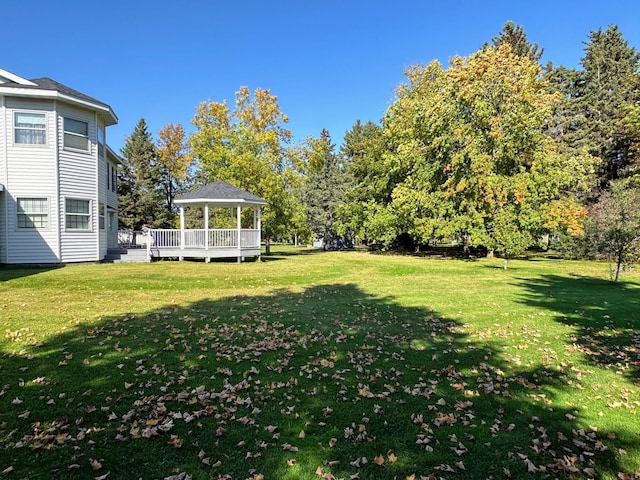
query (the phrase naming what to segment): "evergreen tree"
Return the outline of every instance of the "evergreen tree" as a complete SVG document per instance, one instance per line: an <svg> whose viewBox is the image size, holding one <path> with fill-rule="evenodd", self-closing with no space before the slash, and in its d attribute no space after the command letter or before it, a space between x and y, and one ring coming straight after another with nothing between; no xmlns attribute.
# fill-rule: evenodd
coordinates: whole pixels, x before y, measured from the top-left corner
<svg viewBox="0 0 640 480"><path fill-rule="evenodd" d="M513 21L507 21L498 36L492 38L492 44L496 47L506 43L510 45L513 53L519 56L527 57L534 62L538 63L542 56L544 49L539 47L537 43L533 44L529 41L523 27L514 23Z"/></svg>
<svg viewBox="0 0 640 480"><path fill-rule="evenodd" d="M162 168L156 157L156 149L151 135L148 131L146 121L142 118L135 127L132 135L128 137L124 147L121 152L124 162L120 172L119 187L120 218L123 226L136 230L149 226L155 228L165 228L171 226L171 216L164 207L163 193L161 188Z"/></svg>
<svg viewBox="0 0 640 480"><path fill-rule="evenodd" d="M345 173L339 162L339 157L334 153L335 146L331 142L330 133L324 128L319 139L314 139L309 142L311 147L310 153L309 170L303 198L307 207L307 217L309 226L317 238L323 239L325 247L337 237L335 226L337 210L344 200L346 190Z"/></svg>
<svg viewBox="0 0 640 480"><path fill-rule="evenodd" d="M598 180L591 197L597 198L607 188L610 181L629 175L639 152L634 148L636 133L630 123L634 103L640 99L640 79L638 72L640 57L634 48L629 46L617 26L610 26L604 31L600 29L590 32L589 39L585 44L585 55L581 60L583 70L569 69L561 66L556 68L549 64L546 69L545 77L563 96L549 125L548 133L557 139L563 150L570 154L588 153L598 159Z"/></svg>
<svg viewBox="0 0 640 480"><path fill-rule="evenodd" d="M583 133L592 154L602 159L599 174L601 187L605 187L610 180L623 177L630 162L631 139L625 130L622 120L624 116L624 107L638 99L640 85L638 71L640 64L640 56L634 47L630 47L617 26L610 26L604 31L599 29L590 33L585 49L585 56L580 60L584 70L584 82L579 92L579 99L584 117Z"/></svg>

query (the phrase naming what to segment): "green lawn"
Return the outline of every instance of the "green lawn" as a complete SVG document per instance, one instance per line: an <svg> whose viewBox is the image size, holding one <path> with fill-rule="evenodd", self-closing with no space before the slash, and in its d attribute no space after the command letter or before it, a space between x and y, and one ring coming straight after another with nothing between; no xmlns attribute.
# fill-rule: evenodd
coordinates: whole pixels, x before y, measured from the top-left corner
<svg viewBox="0 0 640 480"><path fill-rule="evenodd" d="M234 263L162 262L147 264L92 264L53 269L0 268L0 478L207 479L339 479L640 478L640 273L626 273L619 284L610 283L607 264L545 260L513 261L505 272L499 259L468 261L344 252L278 249L262 262Z"/></svg>

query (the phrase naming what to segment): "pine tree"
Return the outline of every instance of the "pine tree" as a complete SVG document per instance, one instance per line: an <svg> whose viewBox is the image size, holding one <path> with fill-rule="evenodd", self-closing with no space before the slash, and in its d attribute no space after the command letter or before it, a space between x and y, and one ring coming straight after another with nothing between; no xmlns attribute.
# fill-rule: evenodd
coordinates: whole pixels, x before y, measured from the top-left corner
<svg viewBox="0 0 640 480"><path fill-rule="evenodd" d="M307 209L307 219L312 232L318 238L323 240L325 247L337 237L335 226L338 208L343 203L346 190L346 175L339 162L339 156L334 153L335 145L331 141L329 132L323 128L319 139L311 140L310 165L307 182L303 196Z"/></svg>
<svg viewBox="0 0 640 480"><path fill-rule="evenodd" d="M585 56L580 60L584 70L584 83L580 85L578 98L584 118L583 134L591 153L602 160L599 173L600 187L605 188L609 181L623 177L631 161L630 157L631 139L626 132L622 121L626 106L637 100L640 94L640 78L637 73L640 66L640 56L634 47L630 47L617 26L609 26L604 32L601 28L589 33L589 41L585 43Z"/></svg>
<svg viewBox="0 0 640 480"><path fill-rule="evenodd" d="M581 60L582 69L568 69L547 64L545 78L563 97L556 107L552 121L548 125L548 133L557 140L561 150L573 156L588 154L597 159L597 180L588 200L594 202L601 193L608 190L610 181L630 175L639 155L635 146L636 132L631 128L633 108L640 98L640 77L637 72L640 65L640 56L623 37L617 26L610 26L604 31L600 29L590 32L588 40L585 44L585 55Z"/></svg>
<svg viewBox="0 0 640 480"><path fill-rule="evenodd" d="M498 47L505 43L510 44L512 51L515 55L528 57L533 61L537 63L539 62L545 49L539 47L537 43L533 44L529 41L523 27L514 23L513 21L507 21L498 36L492 38L492 42L493 46Z"/></svg>
<svg viewBox="0 0 640 480"><path fill-rule="evenodd" d="M120 217L123 227L139 230L146 226L157 228L165 228L171 226L171 220L170 215L164 207L164 200L161 188L162 167L158 162L156 156L156 149L144 119L140 119L131 136L127 138L125 145L121 152L124 160L124 164L121 169L119 181L119 189Z"/></svg>

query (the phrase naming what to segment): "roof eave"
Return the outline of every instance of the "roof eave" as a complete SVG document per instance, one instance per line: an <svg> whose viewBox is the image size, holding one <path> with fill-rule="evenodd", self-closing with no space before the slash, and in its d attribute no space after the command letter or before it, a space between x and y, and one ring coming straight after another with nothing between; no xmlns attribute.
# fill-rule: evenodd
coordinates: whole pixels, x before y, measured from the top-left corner
<svg viewBox="0 0 640 480"><path fill-rule="evenodd" d="M106 126L114 125L118 123L118 119L115 113L109 105L98 103L88 101L53 90L49 90L14 87L4 87L0 83L0 93L11 96L32 97L61 100L70 103L96 110L100 112L105 121Z"/></svg>
<svg viewBox="0 0 640 480"><path fill-rule="evenodd" d="M268 203L265 201L260 201L241 199L216 199L197 198L193 199L174 199L173 203L178 205L183 204L208 204L231 205L235 205L242 204L252 206L266 205Z"/></svg>

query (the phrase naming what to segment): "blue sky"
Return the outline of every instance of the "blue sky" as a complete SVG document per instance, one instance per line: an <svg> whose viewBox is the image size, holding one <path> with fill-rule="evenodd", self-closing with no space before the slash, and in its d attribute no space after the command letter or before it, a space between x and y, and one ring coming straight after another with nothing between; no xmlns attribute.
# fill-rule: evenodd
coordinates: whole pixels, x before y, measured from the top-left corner
<svg viewBox="0 0 640 480"><path fill-rule="evenodd" d="M523 26L530 40L544 48L543 61L577 68L589 32L616 23L631 46L640 47L640 3L636 0L537 1L447 0L430 1L334 0L209 0L139 0L67 1L33 0L3 4L3 22L0 32L0 67L25 78L49 77L111 105L119 118L119 125L107 129L107 142L118 152L140 118L145 118L155 139L160 128L168 123L182 123L189 133L196 106L206 100L231 102L240 86L270 89L289 121L296 142L327 128L337 146L357 119L378 121L394 98L394 88L402 82L405 67L437 59L445 65L453 55L470 55L499 32L508 19Z"/></svg>

